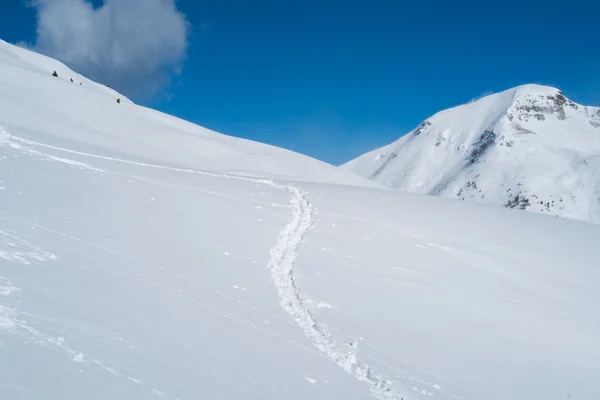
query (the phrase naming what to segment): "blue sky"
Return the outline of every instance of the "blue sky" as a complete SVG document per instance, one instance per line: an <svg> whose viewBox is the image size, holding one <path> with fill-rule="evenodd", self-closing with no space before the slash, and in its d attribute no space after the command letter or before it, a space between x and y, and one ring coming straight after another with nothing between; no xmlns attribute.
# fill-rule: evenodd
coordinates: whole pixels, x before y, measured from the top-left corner
<svg viewBox="0 0 600 400"><path fill-rule="evenodd" d="M466 102L483 94L500 91L523 83L539 83L560 87L568 97L582 104L600 105L600 5L592 1L429 1L413 2L376 0L366 1L214 1L180 0L175 5L189 22L183 58L156 66L168 77L174 69L178 72L170 81L150 72L139 79L109 76L138 102L181 117L217 131L289 148L335 164L341 163L369 150L391 142L437 111ZM0 38L12 42L36 43L36 10L16 0L0 4ZM122 34L133 48L139 48L131 34ZM90 72L97 79L102 79L102 65ZM69 44L55 42L52 54L60 54L60 47ZM149 82L161 82L161 91L155 87L141 88ZM160 14L150 25L156 27L162 22ZM144 66L155 53L145 52ZM84 0L40 0L47 3ZM135 4L135 0L111 0ZM101 0L92 2L97 7L103 4ZM158 43L170 43L170 37Z"/></svg>

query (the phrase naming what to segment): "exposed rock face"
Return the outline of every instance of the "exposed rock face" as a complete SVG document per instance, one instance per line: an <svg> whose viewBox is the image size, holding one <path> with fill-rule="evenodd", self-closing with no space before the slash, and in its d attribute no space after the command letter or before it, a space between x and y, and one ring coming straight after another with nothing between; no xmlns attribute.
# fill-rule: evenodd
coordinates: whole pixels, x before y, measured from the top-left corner
<svg viewBox="0 0 600 400"><path fill-rule="evenodd" d="M430 122L426 120L426 121L423 122L414 130L413 135L416 136L420 135L422 133L430 126L431 126L431 122Z"/></svg>
<svg viewBox="0 0 600 400"><path fill-rule="evenodd" d="M558 93L552 95L526 96L515 101L514 108L516 116L519 120L527 122L531 117L541 121L545 120L547 115L555 114L560 121L566 119L566 113L565 108L568 107L577 110L579 109L578 105L565 97L559 90ZM512 114L510 114L511 118L512 120Z"/></svg>

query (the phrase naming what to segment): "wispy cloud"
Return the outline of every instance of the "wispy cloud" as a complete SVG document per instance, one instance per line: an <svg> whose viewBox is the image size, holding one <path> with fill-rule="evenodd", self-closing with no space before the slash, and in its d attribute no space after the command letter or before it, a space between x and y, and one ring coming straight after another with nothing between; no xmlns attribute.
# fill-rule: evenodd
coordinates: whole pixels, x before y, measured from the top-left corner
<svg viewBox="0 0 600 400"><path fill-rule="evenodd" d="M109 84L131 96L143 97L154 95L169 85L173 76L179 74L187 51L189 24L184 14L178 11L174 0L105 0L103 5L96 8L87 0L33 0L32 4L37 12L37 36L34 48L38 51L60 60L79 72L95 80Z"/></svg>
<svg viewBox="0 0 600 400"><path fill-rule="evenodd" d="M494 92L487 90L475 97L471 99L470 99L468 103L472 103L477 101L481 99L490 95L494 94Z"/></svg>

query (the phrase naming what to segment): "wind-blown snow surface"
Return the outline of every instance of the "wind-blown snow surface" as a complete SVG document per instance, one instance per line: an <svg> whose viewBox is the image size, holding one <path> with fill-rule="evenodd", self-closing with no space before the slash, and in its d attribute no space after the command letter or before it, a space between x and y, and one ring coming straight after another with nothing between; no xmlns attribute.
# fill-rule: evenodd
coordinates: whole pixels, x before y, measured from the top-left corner
<svg viewBox="0 0 600 400"><path fill-rule="evenodd" d="M536 85L525 85L458 107L443 111L429 118L413 131L388 146L375 150L347 163L343 167L387 186L411 192L429 194L521 209L600 224L600 108L582 106L567 99L558 89Z"/></svg>
<svg viewBox="0 0 600 400"><path fill-rule="evenodd" d="M49 74L38 76L41 91L25 69L13 76L33 98L3 90L12 83L1 80L0 159L0 397L10 399L307 399L591 399L600 392L600 319L596 310L600 277L598 268L600 229L593 225L382 189L343 185L364 182L303 156L209 132L186 124L195 136L183 134L180 121L130 104L121 112L108 89L99 87L82 95L64 93ZM29 104L47 101L54 113L67 106L60 119ZM213 151L217 146L239 154L240 160L216 157ZM96 114L89 114L76 132L75 123L90 103L96 102ZM301 180L271 179L279 171L296 176ZM132 132L137 120L152 137ZM15 55L29 54L9 47Z"/></svg>

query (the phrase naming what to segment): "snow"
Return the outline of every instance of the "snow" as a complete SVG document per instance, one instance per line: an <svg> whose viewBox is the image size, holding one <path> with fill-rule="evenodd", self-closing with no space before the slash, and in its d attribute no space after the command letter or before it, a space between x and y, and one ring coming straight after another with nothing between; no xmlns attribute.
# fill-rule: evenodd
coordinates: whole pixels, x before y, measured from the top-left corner
<svg viewBox="0 0 600 400"><path fill-rule="evenodd" d="M94 154L99 153L119 159L129 155L132 161L177 166L214 172L312 180L333 183L345 183L375 186L367 181L342 171L330 165L293 152L246 140L225 136L182 120L136 105L128 101L117 104L116 99L126 99L111 89L89 81L55 60L10 45L0 40L0 82L2 89L0 100L0 124L10 131L18 131L24 139L33 136L50 141L68 149ZM55 70L60 77L54 79L51 74Z"/></svg>
<svg viewBox="0 0 600 400"><path fill-rule="evenodd" d="M115 103L115 92L98 85L85 90L59 78L70 73L54 61L2 43L0 71L0 203L0 397L10 399L238 399L509 399L539 400L594 397L600 390L596 375L600 367L599 268L599 226L482 205L394 191L312 159L277 148L221 135L127 102Z"/></svg>
<svg viewBox="0 0 600 400"><path fill-rule="evenodd" d="M582 106L566 99L558 89L537 85L524 85L504 92L488 96L471 103L440 112L425 121L416 129L393 143L352 160L341 167L387 186L409 192L429 194L515 208L600 224L600 108Z"/></svg>

